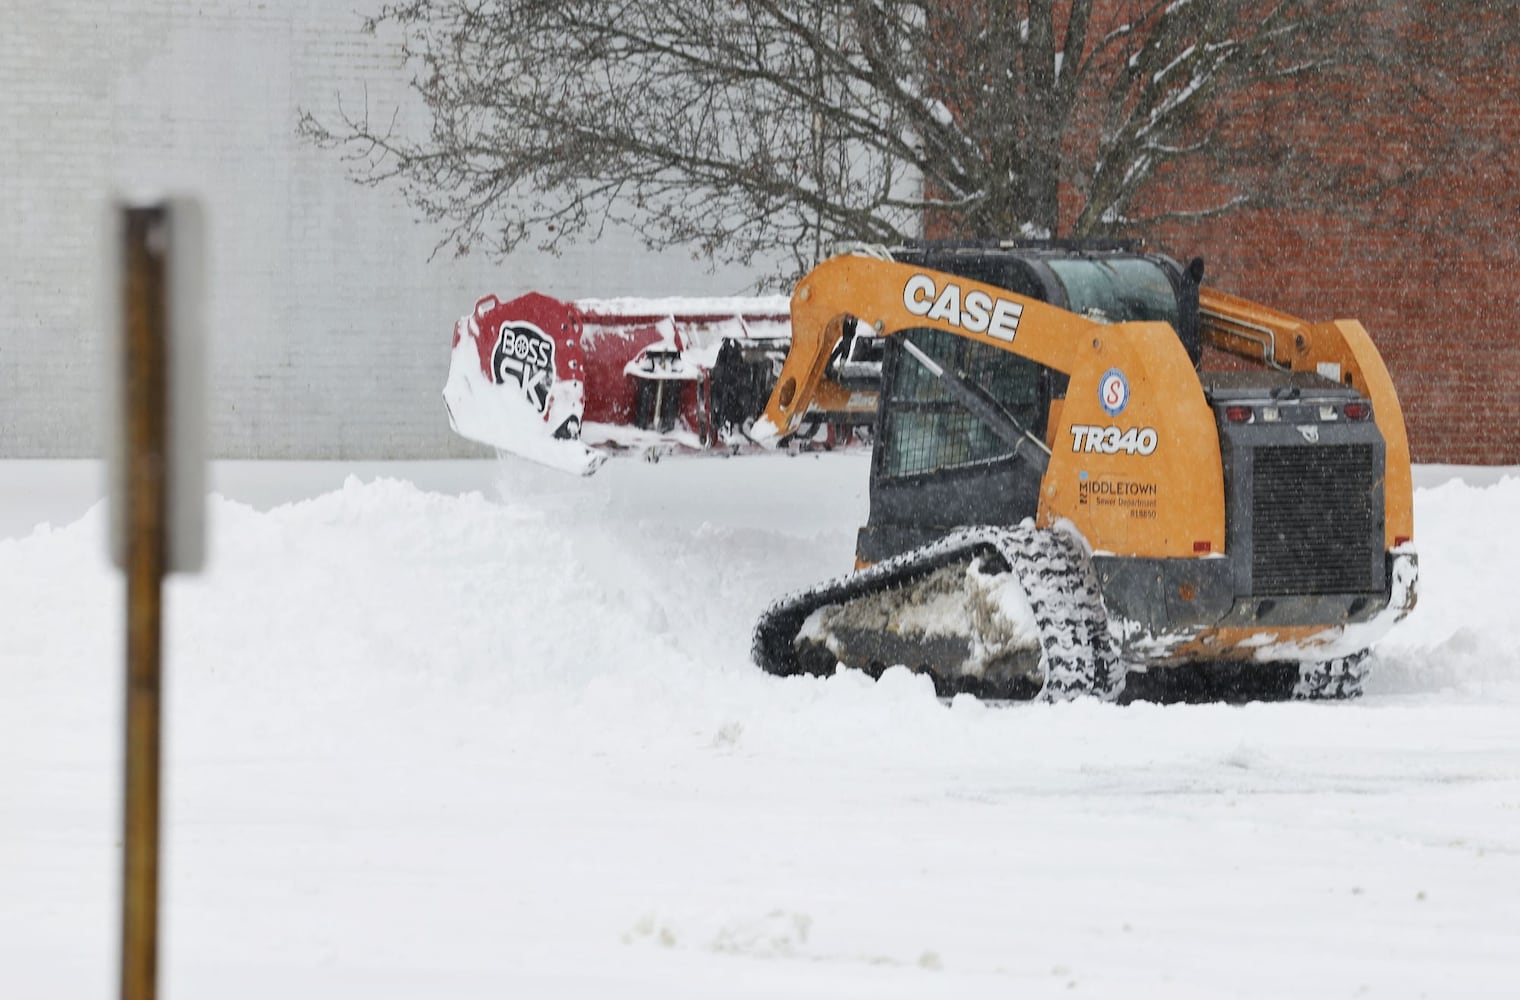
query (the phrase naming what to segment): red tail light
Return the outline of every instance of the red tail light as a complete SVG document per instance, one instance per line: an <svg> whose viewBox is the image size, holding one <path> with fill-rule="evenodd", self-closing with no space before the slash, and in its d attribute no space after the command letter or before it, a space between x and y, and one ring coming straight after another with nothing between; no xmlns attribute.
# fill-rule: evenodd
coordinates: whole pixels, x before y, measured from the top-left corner
<svg viewBox="0 0 1520 1000"><path fill-rule="evenodd" d="M1212 552L1212 546L1210 541L1206 540L1202 540L1193 542L1193 551L1197 554L1206 554Z"/></svg>
<svg viewBox="0 0 1520 1000"><path fill-rule="evenodd" d="M1344 404L1343 413L1348 420L1359 421L1368 419L1371 415L1371 408L1369 402L1355 401Z"/></svg>
<svg viewBox="0 0 1520 1000"><path fill-rule="evenodd" d="M1252 421L1253 412L1251 408L1247 406L1227 406L1224 411L1226 420L1231 423L1248 423Z"/></svg>

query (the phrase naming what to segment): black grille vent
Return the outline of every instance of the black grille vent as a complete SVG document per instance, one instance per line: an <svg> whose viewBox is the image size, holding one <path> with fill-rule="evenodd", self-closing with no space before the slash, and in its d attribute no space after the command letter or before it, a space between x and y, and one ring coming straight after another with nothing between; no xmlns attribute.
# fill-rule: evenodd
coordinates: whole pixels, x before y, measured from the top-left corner
<svg viewBox="0 0 1520 1000"><path fill-rule="evenodd" d="M1366 593L1382 590L1382 535L1377 450L1371 445L1330 445L1322 446L1261 446L1253 452L1253 594L1265 595Z"/></svg>

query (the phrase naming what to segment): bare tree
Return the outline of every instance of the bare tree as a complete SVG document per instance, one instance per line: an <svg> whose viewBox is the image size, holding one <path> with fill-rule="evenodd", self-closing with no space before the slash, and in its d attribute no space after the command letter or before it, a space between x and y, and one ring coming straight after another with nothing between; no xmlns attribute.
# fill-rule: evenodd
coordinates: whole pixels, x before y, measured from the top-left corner
<svg viewBox="0 0 1520 1000"><path fill-rule="evenodd" d="M684 0L410 0L385 7L366 27L396 29L432 126L425 136L398 134L390 114L365 107L328 121L303 111L299 127L313 142L347 151L363 184L394 184L446 234L439 246L505 253L526 242L551 251L567 240L594 236L609 220L633 226L652 247L688 246L697 254L738 262L781 252L803 268L836 241L893 242L931 229L968 235L1086 236L1134 233L1167 218L1212 213L1284 196L1300 178L1289 139L1254 128L1269 102L1326 102L1337 74L1366 71L1377 60L1365 19L1381 0Z"/></svg>

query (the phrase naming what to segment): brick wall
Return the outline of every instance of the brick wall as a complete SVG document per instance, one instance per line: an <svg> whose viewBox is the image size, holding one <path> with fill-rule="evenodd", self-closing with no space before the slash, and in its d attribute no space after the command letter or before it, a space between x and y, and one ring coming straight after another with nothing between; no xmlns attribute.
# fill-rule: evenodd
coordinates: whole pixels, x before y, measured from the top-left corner
<svg viewBox="0 0 1520 1000"><path fill-rule="evenodd" d="M1217 223L1174 234L1167 242L1180 252L1204 254L1209 263L1209 283L1271 304L1310 319L1357 318L1367 327L1390 369L1409 427L1413 459L1418 462L1520 465L1520 344L1516 254L1490 255L1466 248L1457 240L1427 238L1386 227L1359 226L1334 219L1273 214L1242 215L1230 224Z"/></svg>
<svg viewBox="0 0 1520 1000"><path fill-rule="evenodd" d="M1132 207L1137 217L1209 207L1273 173L1290 175L1330 201L1290 202L1272 211L1237 212L1201 221L1174 222L1141 234L1150 246L1180 258L1205 257L1208 283L1312 320L1357 318L1367 327L1390 369L1407 419L1415 462L1520 465L1520 256L1520 34L1515 3L1455 5L1445 0L1381 0L1379 45L1414 61L1383 78L1368 70L1307 94L1285 84L1267 101L1245 103L1224 112L1224 137L1247 148L1262 134L1285 143L1292 155L1278 161L1185 167L1153 184L1147 201ZM1097 7L1098 36L1127 19L1140 7L1125 0L1103 0ZM1078 194L1068 187L1061 198L1061 225L1068 226L1082 207ZM928 234L940 237L963 235L931 217ZM1072 150L1091 147L1091 133L1071 136ZM1405 98L1411 82L1425 95L1411 106ZM974 6L987 0L955 0L948 8ZM1388 188L1369 202L1364 195L1386 183Z"/></svg>
<svg viewBox="0 0 1520 1000"><path fill-rule="evenodd" d="M338 157L306 147L294 133L298 106L331 116L339 104L387 116L398 105L403 129L421 122L386 40L362 36L354 5L275 0L206 3L183 0L6 0L0 44L0 290L0 457L84 457L100 453L103 341L92 292L100 271L100 221L108 192L196 194L206 205L210 248L210 440L217 456L288 458L414 458L479 453L450 434L440 396L453 321L487 291L514 294L531 288L565 296L743 292L754 278L747 270L709 271L684 253L653 257L624 232L556 258L521 253L500 266L481 258L428 260L438 231L417 222L398 196L349 184Z"/></svg>
<svg viewBox="0 0 1520 1000"><path fill-rule="evenodd" d="M1391 187L1370 204L1347 205L1347 211L1281 209L1168 227L1157 241L1179 256L1204 255L1210 283L1312 319L1357 318L1367 327L1391 371L1408 423L1415 462L1520 465L1520 251L1520 171L1520 75L1513 52L1496 43L1501 24L1436 21L1441 5L1423 0L1391 0L1385 7L1388 25L1405 42L1422 43L1419 83L1427 96L1409 113L1394 114L1390 91L1402 81L1365 76L1342 86L1345 114L1316 116L1307 100L1298 115L1294 101L1245 127L1281 130L1329 176L1350 165L1366 179L1415 171L1418 179ZM1514 17L1509 5L1493 5L1489 18Z"/></svg>

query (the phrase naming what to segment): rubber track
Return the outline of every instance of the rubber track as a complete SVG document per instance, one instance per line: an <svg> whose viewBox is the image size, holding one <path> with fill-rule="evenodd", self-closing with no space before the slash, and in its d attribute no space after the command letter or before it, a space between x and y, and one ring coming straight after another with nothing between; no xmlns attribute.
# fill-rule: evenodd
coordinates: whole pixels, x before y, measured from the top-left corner
<svg viewBox="0 0 1520 1000"><path fill-rule="evenodd" d="M793 642L809 616L819 607L845 603L869 593L905 587L954 561L996 553L1017 577L1032 607L1040 634L1045 684L1038 698L1056 702L1086 695L1112 700L1123 690L1124 670L1107 626L1106 614L1096 578L1081 540L1060 529L1037 529L1027 522L1019 527L977 527L960 529L936 543L909 552L856 573L831 580L780 599L763 612L754 632L752 655L758 666L777 675L824 671L800 663Z"/></svg>
<svg viewBox="0 0 1520 1000"><path fill-rule="evenodd" d="M1363 694L1363 683L1370 670L1368 659L1371 651L1364 650L1347 656L1323 661L1301 663L1299 667L1299 677L1291 695L1294 700L1342 700L1358 698Z"/></svg>

